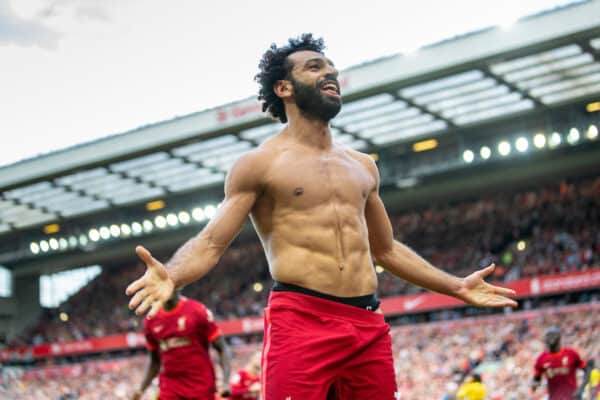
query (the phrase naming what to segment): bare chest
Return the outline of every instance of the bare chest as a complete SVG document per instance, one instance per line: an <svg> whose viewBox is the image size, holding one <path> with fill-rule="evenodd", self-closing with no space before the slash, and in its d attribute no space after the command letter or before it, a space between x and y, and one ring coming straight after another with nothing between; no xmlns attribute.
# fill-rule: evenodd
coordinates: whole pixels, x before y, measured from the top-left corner
<svg viewBox="0 0 600 400"><path fill-rule="evenodd" d="M296 209L305 209L318 206L323 203L334 202L363 208L368 195L373 190L374 179L360 162L344 154L312 155L291 153L282 157L275 162L269 172L267 182L267 191L270 196L277 204Z"/></svg>

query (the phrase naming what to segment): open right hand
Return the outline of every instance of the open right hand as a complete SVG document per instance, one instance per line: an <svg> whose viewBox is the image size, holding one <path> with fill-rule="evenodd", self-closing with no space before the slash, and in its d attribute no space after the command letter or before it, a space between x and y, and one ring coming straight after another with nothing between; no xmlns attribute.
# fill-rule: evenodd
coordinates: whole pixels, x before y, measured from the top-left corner
<svg viewBox="0 0 600 400"><path fill-rule="evenodd" d="M156 315L162 306L171 296L175 286L164 265L154 258L148 250L141 246L137 246L136 251L137 255L146 265L147 269L143 276L129 285L126 290L126 294L130 296L134 295L129 304L129 309L135 309L136 315L141 315L145 313L150 309L148 313L148 319Z"/></svg>

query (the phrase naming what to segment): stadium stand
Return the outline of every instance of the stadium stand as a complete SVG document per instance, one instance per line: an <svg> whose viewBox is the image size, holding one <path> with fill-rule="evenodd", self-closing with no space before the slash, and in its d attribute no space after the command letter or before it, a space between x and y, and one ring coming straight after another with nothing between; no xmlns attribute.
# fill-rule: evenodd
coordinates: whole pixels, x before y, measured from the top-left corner
<svg viewBox="0 0 600 400"><path fill-rule="evenodd" d="M510 400L529 399L529 385L533 372L533 360L543 349L542 335L546 327L559 324L563 330L563 343L578 350L585 358L596 357L600 351L600 342L596 333L600 331L600 299L596 298L595 302L568 306L557 306L505 315L500 315L393 327L392 332L396 374L402 400L440 399L455 392L462 377L474 370L481 373L488 389L489 400ZM11 384L0 389L0 395L7 400L33 398L41 400L127 398L141 380L147 357L136 356L127 358L91 362L58 367L45 367L32 370L18 378L11 378ZM234 370L243 366L253 352L260 350L260 342L234 345ZM145 397L150 400L152 390ZM539 398L544 395L540 389Z"/></svg>
<svg viewBox="0 0 600 400"><path fill-rule="evenodd" d="M533 398L528 392L535 356L542 349L541 332L552 323L562 325L564 344L577 348L585 357L599 357L600 294L598 280L578 286L588 276L600 277L600 167L599 114L600 28L597 17L600 1L583 2L519 22L512 31L488 29L425 48L410 57L394 56L357 66L341 73L346 110L332 123L335 141L372 154L381 171L383 198L390 210L396 236L441 268L460 275L493 261L499 265L493 278L507 285L524 281L531 298L522 299L520 311L481 316L487 312L450 305L390 315L397 380L402 400L451 399L461 377L474 370L482 375L492 400L543 399L543 389ZM254 97L181 117L0 168L0 261L14 276L14 297L0 300L0 333L11 345L0 351L0 399L125 399L140 381L147 361L139 336L140 320L128 310L124 287L144 270L131 259L133 246L143 242L160 258L167 258L176 246L203 227L221 197L224 174L236 157L258 145L281 126L266 119ZM261 345L261 315L271 283L261 245L246 229L209 275L184 289L184 294L207 303L222 324L242 317L244 325L229 337L234 353L233 371L241 367ZM36 297L40 275L92 264L102 265L104 271L57 308L41 310ZM385 300L429 295L379 269L379 296ZM110 349L63 351L87 338L102 338L119 333L119 345ZM575 285L544 292L542 280L563 278ZM48 344L41 355L22 345ZM60 231L48 234L45 228L52 222ZM417 151L415 146L429 144L427 151ZM59 317L61 312L69 315L65 323ZM158 201L164 209L148 207ZM144 398L152 398L156 385Z"/></svg>
<svg viewBox="0 0 600 400"><path fill-rule="evenodd" d="M476 367L482 374L487 387L490 399L504 399L513 400L529 398L529 385L533 372L533 361L544 348L541 338L546 327L556 324L563 328L563 343L578 350L586 357L597 357L600 346L597 336L600 320L598 314L599 304L557 307L516 314L512 316L494 316L396 328L393 333L397 375L402 399L436 399L457 389L456 377L461 376Z"/></svg>
<svg viewBox="0 0 600 400"><path fill-rule="evenodd" d="M458 274L469 274L474 268L494 261L499 266L495 279L506 282L520 278L577 271L600 265L600 178L590 178L573 183L559 183L540 188L495 194L472 201L465 201L450 205L433 205L421 210L397 215L392 218L398 238L408 244L443 269ZM122 268L117 271L107 270L73 296L56 310L47 310L43 319L20 344L40 344L46 342L61 342L138 330L138 321L128 309L124 291L126 284L143 272L141 264ZM218 319L229 319L261 314L271 284L261 246L256 240L236 245L228 251L214 271L203 280L190 285L184 292L187 296L201 300L213 310ZM384 297L422 291L387 273L381 273L379 277L379 296ZM69 320L66 324L58 318L60 312L69 313ZM109 293L114 295L103 296L99 302L98 293ZM260 283L262 290L254 290L254 283Z"/></svg>

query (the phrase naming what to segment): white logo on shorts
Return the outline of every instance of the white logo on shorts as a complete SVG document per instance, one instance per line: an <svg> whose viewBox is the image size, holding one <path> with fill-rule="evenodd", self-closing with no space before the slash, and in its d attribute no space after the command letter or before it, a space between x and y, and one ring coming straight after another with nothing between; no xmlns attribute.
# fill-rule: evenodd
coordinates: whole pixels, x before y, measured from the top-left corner
<svg viewBox="0 0 600 400"><path fill-rule="evenodd" d="M400 400L401 398L400 392L396 391L395 393L394 391L394 399L396 400Z"/></svg>

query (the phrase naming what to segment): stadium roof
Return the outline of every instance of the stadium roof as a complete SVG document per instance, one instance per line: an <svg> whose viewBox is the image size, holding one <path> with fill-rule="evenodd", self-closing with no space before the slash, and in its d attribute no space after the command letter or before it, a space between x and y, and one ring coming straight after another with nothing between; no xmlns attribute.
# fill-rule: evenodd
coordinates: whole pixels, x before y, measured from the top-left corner
<svg viewBox="0 0 600 400"><path fill-rule="evenodd" d="M341 113L332 123L335 140L359 150L376 152L427 138L449 136L466 129L540 111L545 111L597 96L600 90L600 1L588 1L525 19L508 28L493 28L463 36L421 49L414 54L394 56L370 62L342 71L340 78L345 104ZM14 233L59 220L63 221L112 209L221 185L227 170L238 157L282 128L265 117L254 96L247 99L44 155L0 168L0 235Z"/></svg>

